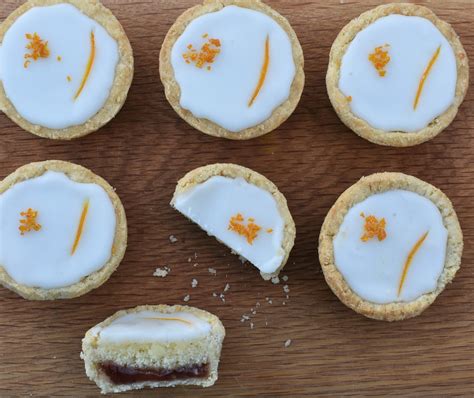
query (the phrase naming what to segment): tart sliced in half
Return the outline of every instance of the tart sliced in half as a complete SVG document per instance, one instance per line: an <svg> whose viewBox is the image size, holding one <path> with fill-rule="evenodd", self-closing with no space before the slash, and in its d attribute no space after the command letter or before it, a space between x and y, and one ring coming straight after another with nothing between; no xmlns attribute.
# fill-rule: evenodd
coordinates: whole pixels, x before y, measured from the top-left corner
<svg viewBox="0 0 474 398"><path fill-rule="evenodd" d="M218 367L225 330L219 318L203 310L186 306L147 305L120 311L89 330L83 339L81 357L84 361L87 376L98 385L103 393L118 392L147 387L169 387L179 385L199 385L205 387L213 385L218 377Z"/></svg>
<svg viewBox="0 0 474 398"><path fill-rule="evenodd" d="M460 266L463 246L463 236L456 214L449 199L439 189L414 177L399 173L380 173L365 177L344 192L330 210L324 222L319 239L319 258L325 278L330 287L343 303L357 312L374 319L393 321L417 316L427 308L453 279Z"/></svg>
<svg viewBox="0 0 474 398"><path fill-rule="evenodd" d="M194 170L185 175L178 183L171 204L177 210L196 223L206 232L229 247L235 253L246 259L259 269L262 277L267 280L274 276L277 276L286 263L294 243L296 232L294 222L288 208L286 200L273 183L257 172L235 164L212 164Z"/></svg>
<svg viewBox="0 0 474 398"><path fill-rule="evenodd" d="M78 297L103 284L117 268L123 257L127 246L127 223L124 209L120 200L114 190L107 182L84 167L63 161L45 161L26 165L18 169L0 182L0 283L25 298L33 300L47 300Z"/></svg>

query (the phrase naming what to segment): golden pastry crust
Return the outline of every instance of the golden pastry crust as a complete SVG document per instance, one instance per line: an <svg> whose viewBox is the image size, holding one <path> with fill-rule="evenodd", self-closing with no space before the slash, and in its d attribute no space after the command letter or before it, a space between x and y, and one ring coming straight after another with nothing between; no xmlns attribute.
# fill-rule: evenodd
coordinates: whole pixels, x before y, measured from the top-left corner
<svg viewBox="0 0 474 398"><path fill-rule="evenodd" d="M172 306L166 305L144 305L129 309L119 311L94 327L88 330L82 342L82 348L81 357L84 361L86 372L90 380L94 381L103 393L119 392L147 387L169 387L179 385L199 385L203 387L208 387L213 385L218 379L218 367L220 358L222 343L225 337L225 329L222 323L218 317L206 311L193 307L177 305ZM211 335L210 342L206 347L206 355L208 359L210 367L209 372L209 377L202 379L196 378L192 379L176 380L156 382L143 382L124 385L114 385L109 380L98 368L98 364L103 356L104 352L98 353L99 348L97 331L111 324L114 320L127 314L136 313L142 311L154 311L166 314L172 314L176 312L186 312L206 321L211 325ZM134 358L139 362L146 363L148 353L163 352L163 350L153 350L153 343L144 343L135 345L124 343L121 348L128 352L134 352ZM114 359L127 363L126 359L120 358L122 351L116 350L112 352L115 347L104 347L103 349L107 354L117 356ZM178 348L173 351L179 351Z"/></svg>
<svg viewBox="0 0 474 398"><path fill-rule="evenodd" d="M74 6L87 16L100 23L112 38L117 42L119 50L119 60L116 67L114 81L108 99L100 110L84 124L73 126L63 129L52 129L30 123L19 114L14 106L7 97L2 83L0 80L0 110L19 126L25 130L40 137L61 140L69 140L87 135L99 129L113 119L120 110L125 102L133 78L134 62L132 48L123 28L112 12L101 4L99 0L29 0L17 9L0 25L0 43L3 42L4 35L16 20L31 8L39 6L46 6L64 3L68 3Z"/></svg>
<svg viewBox="0 0 474 398"><path fill-rule="evenodd" d="M0 195L18 183L43 175L46 171L54 171L63 173L75 182L84 183L93 183L99 185L105 190L112 202L116 216L116 229L111 256L106 264L99 270L85 277L81 281L66 287L47 289L22 285L13 280L0 263L0 284L28 300L49 300L74 298L85 294L106 282L119 265L124 256L127 245L127 222L124 208L114 189L103 179L84 167L72 163L55 160L41 162L31 163L19 168L0 182Z"/></svg>
<svg viewBox="0 0 474 398"><path fill-rule="evenodd" d="M245 140L258 137L268 133L280 126L292 114L299 102L304 86L304 60L302 48L294 31L287 19L259 0L204 0L203 4L192 7L183 13L172 26L166 36L160 52L160 77L165 89L165 94L170 104L180 117L192 126L205 134L235 140ZM176 41L182 34L191 21L205 14L218 11L228 5L235 5L264 13L275 20L287 34L290 39L296 71L288 99L275 109L269 118L256 126L248 128L236 133L228 130L206 119L195 117L190 111L183 109L180 105L180 87L175 79L171 58L172 49Z"/></svg>
<svg viewBox="0 0 474 398"><path fill-rule="evenodd" d="M464 98L469 84L469 68L467 55L456 33L451 25L441 20L429 9L425 7L406 3L394 3L380 6L366 12L354 19L341 30L333 44L331 49L326 80L327 89L331 103L342 122L355 133L369 141L381 145L404 147L420 144L433 138L442 131L453 121ZM457 70L457 81L454 102L444 113L437 117L426 127L416 132L409 133L403 132L390 132L372 127L364 120L352 113L350 105L346 97L339 89L340 68L344 54L357 33L380 18L392 14L424 17L434 24L450 43L456 58Z"/></svg>
<svg viewBox="0 0 474 398"><path fill-rule="evenodd" d="M449 199L441 190L417 178L401 173L388 172L374 174L362 178L355 184L348 188L337 200L328 213L324 221L319 238L319 259L326 280L331 289L344 304L355 311L370 318L389 321L401 320L417 316L433 303L436 298L453 279L460 266L463 247L463 237L457 216ZM352 291L335 264L333 240L337 234L345 216L352 207L374 194L394 189L408 190L423 196L435 204L441 213L444 225L448 232L448 237L444 269L439 277L437 286L435 290L407 303L400 302L385 304L377 304L365 300Z"/></svg>
<svg viewBox="0 0 474 398"><path fill-rule="evenodd" d="M232 178L236 178L240 177L244 179L249 183L268 191L276 201L279 212L284 222L284 231L282 245L285 254L282 263L279 268L272 273L268 273L260 272L263 279L268 280L278 275L285 265L293 247L296 234L296 227L288 207L286 199L284 196L272 182L262 175L252 170L239 165L231 164L211 164L193 170L186 174L183 178L178 181L174 195L171 204L174 208L174 203L178 195L183 193L195 186L202 183L215 176L222 176Z"/></svg>

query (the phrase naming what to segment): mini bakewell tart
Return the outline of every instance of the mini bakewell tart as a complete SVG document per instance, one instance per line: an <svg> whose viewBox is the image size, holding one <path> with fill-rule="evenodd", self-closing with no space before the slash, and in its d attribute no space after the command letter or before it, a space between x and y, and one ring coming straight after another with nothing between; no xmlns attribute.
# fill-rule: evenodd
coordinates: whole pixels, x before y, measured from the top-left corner
<svg viewBox="0 0 474 398"><path fill-rule="evenodd" d="M205 134L237 140L245 140L263 135L277 128L292 114L300 99L304 85L304 61L302 49L295 33L287 20L271 8L258 0L205 0L203 5L195 6L182 14L168 32L160 53L160 77L165 89L166 97L176 112L189 124Z"/></svg>
<svg viewBox="0 0 474 398"><path fill-rule="evenodd" d="M115 270L123 258L127 242L127 226L124 208L114 190L107 182L84 167L67 162L53 161L31 163L20 168L0 182L0 283L25 298L33 300L49 300L78 297L103 284Z"/></svg>
<svg viewBox="0 0 474 398"><path fill-rule="evenodd" d="M198 385L204 387L212 386L218 378L218 367L222 345L225 335L225 330L219 318L203 310L187 306L145 305L133 309L120 311L89 330L83 339L81 357L84 361L87 376L100 387L102 393L120 392L148 387L170 387L180 385Z"/></svg>
<svg viewBox="0 0 474 398"><path fill-rule="evenodd" d="M319 258L326 281L332 290L343 303L357 312L371 318L389 321L401 320L419 315L428 307L452 280L460 266L463 246L463 236L456 214L449 199L439 189L414 177L399 173L380 173L364 177L342 194L330 210L323 224L319 240Z"/></svg>
<svg viewBox="0 0 474 398"><path fill-rule="evenodd" d="M274 184L262 175L250 169L234 164L213 164L198 168L188 173L178 183L171 204L178 211L197 224L210 235L230 248L233 253L241 256L257 267L265 281L277 276L287 261L295 240L296 229L285 198Z"/></svg>
<svg viewBox="0 0 474 398"><path fill-rule="evenodd" d="M376 144L400 147L416 145L431 139L447 127L455 117L467 91L469 76L468 58L456 33L449 24L441 20L429 9L418 5L402 3L383 5L364 13L344 27L335 40L331 49L326 81L329 98L342 122L360 136Z"/></svg>
<svg viewBox="0 0 474 398"><path fill-rule="evenodd" d="M86 135L97 130L114 118L125 102L133 77L133 53L127 37L122 27L114 15L97 0L29 0L12 13L0 26L0 109L13 121L27 131L45 138L68 140Z"/></svg>

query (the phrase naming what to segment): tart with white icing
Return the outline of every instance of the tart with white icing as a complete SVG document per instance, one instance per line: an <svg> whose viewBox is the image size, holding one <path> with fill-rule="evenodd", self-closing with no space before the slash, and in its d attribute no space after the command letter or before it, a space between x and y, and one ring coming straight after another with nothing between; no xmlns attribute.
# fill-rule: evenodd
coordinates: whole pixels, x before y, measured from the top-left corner
<svg viewBox="0 0 474 398"><path fill-rule="evenodd" d="M83 136L95 131L110 121L124 105L133 75L133 56L131 46L121 25L112 13L97 0L29 0L12 13L0 26L0 109L11 119L25 130L42 137L66 140Z"/></svg>
<svg viewBox="0 0 474 398"><path fill-rule="evenodd" d="M206 0L203 5L198 5L186 11L179 17L166 36L160 54L160 74L167 99L178 114L193 127L209 135L238 140L254 138L270 132L278 127L292 114L300 99L304 85L303 53L295 32L285 18L259 0Z"/></svg>
<svg viewBox="0 0 474 398"><path fill-rule="evenodd" d="M448 126L454 119L467 91L469 76L468 58L458 37L450 24L440 20L429 8L403 3L383 5L364 13L343 28L332 45L326 80L329 97L339 117L349 128L362 137L376 144L394 146L412 146L433 138Z"/></svg>
<svg viewBox="0 0 474 398"><path fill-rule="evenodd" d="M323 224L319 240L319 259L328 285L343 303L357 312L374 319L393 321L417 316L433 303L436 298L452 280L460 266L463 246L463 237L457 217L450 201L443 192L431 185L414 177L399 173L380 173L365 177L345 191L330 210Z"/></svg>
<svg viewBox="0 0 474 398"><path fill-rule="evenodd" d="M148 387L170 387L180 385L198 385L204 387L212 386L218 378L218 367L222 345L225 335L225 330L219 318L203 310L186 306L148 305L120 311L89 330L83 339L81 357L84 361L87 376L100 387L102 393L120 392Z"/></svg>
<svg viewBox="0 0 474 398"><path fill-rule="evenodd" d="M18 169L0 182L0 283L25 298L33 300L47 300L78 297L103 284L115 270L123 258L127 242L127 225L124 209L115 191L107 182L84 167L63 161L47 161L36 163L31 163Z"/></svg>
<svg viewBox="0 0 474 398"><path fill-rule="evenodd" d="M185 175L178 183L171 204L174 208L201 227L204 231L229 247L233 253L241 256L257 267L265 280L277 276L287 261L295 240L296 229L285 198L274 184L262 175L250 169L235 164L212 164L194 170Z"/></svg>

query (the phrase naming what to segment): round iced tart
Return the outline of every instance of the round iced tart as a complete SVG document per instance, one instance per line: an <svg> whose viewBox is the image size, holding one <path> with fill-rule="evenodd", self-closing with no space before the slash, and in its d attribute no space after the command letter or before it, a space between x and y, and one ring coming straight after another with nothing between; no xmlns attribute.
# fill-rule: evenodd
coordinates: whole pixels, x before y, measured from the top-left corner
<svg viewBox="0 0 474 398"><path fill-rule="evenodd" d="M63 161L47 161L36 163L31 163L20 168L0 182L0 283L25 298L33 300L47 300L76 297L84 294L104 283L116 269L124 256L127 240L127 227L124 209L114 190L107 182L84 167Z"/></svg>
<svg viewBox="0 0 474 398"><path fill-rule="evenodd" d="M421 6L403 3L383 5L364 13L344 27L337 37L331 49L326 81L330 100L339 117L349 128L362 137L377 144L393 146L410 146L422 143L434 137L448 126L455 117L468 89L469 71L467 56L457 35L449 24L441 20L430 10Z"/></svg>
<svg viewBox="0 0 474 398"><path fill-rule="evenodd" d="M259 269L262 277L266 280L278 275L286 263L294 243L296 229L285 198L271 181L252 170L233 164L212 164L194 170L185 175L178 183L171 204L178 211L201 227L204 231L229 247L233 253L242 256Z"/></svg>
<svg viewBox="0 0 474 398"><path fill-rule="evenodd" d="M287 20L271 8L258 0L206 0L203 5L194 6L179 17L166 36L160 54L160 74L165 90L166 97L176 112L193 127L209 135L238 140L254 138L274 130L290 116L299 102L304 85L303 53L295 33Z"/></svg>
<svg viewBox="0 0 474 398"><path fill-rule="evenodd" d="M405 319L418 315L428 307L452 280L460 266L463 246L463 237L457 217L450 201L443 192L431 185L414 177L399 173L380 173L365 177L345 191L330 210L323 224L319 240L319 259L328 285L343 303L357 312L371 318L390 321Z"/></svg>
<svg viewBox="0 0 474 398"><path fill-rule="evenodd" d="M0 109L11 119L25 130L42 137L66 140L83 136L95 131L110 121L124 104L133 76L133 56L131 47L123 28L113 14L97 0L29 0L10 15L0 26Z"/></svg>
<svg viewBox="0 0 474 398"><path fill-rule="evenodd" d="M179 385L198 385L204 387L212 386L218 378L218 367L222 345L226 332L219 318L203 310L187 306L147 305L128 310L120 311L89 330L83 339L81 357L84 361L87 376L101 388L102 393L119 392L147 387L169 387Z"/></svg>

